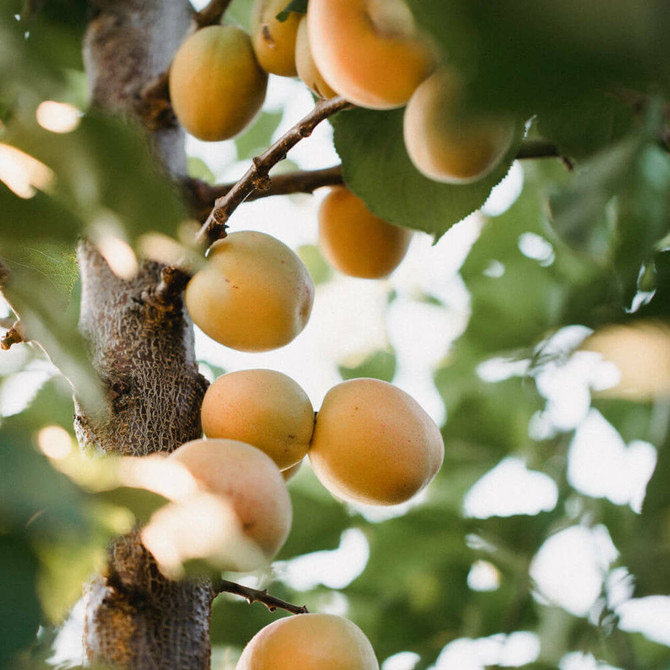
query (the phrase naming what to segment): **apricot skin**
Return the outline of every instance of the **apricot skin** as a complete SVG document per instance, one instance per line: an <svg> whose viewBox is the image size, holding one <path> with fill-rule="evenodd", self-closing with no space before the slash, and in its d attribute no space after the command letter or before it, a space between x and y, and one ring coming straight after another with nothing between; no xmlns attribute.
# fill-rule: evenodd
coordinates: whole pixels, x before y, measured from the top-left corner
<svg viewBox="0 0 670 670"><path fill-rule="evenodd" d="M330 614L312 613L292 616L276 620L259 631L246 646L236 666L236 670L342 670L379 670L379 665L370 642L360 628L350 621L342 617Z"/></svg>
<svg viewBox="0 0 670 670"><path fill-rule="evenodd" d="M471 183L486 176L496 167L509 148L514 136L514 122L509 119L467 115L458 111L460 93L459 86L454 77L446 72L437 72L419 86L408 103L404 115L404 141L409 156L416 168L427 177L438 182L457 184Z"/></svg>
<svg viewBox="0 0 670 670"><path fill-rule="evenodd" d="M281 471L300 462L306 454L314 426L314 411L308 396L296 382L285 374L273 370L253 369L228 373L215 380L205 394L201 409L203 431L207 437L236 439L253 445L272 458Z"/></svg>
<svg viewBox="0 0 670 670"><path fill-rule="evenodd" d="M282 76L292 77L297 74L295 61L296 39L300 15L292 11L284 22L277 21L276 16L287 6L287 0L255 0L252 8L251 21L251 31L253 48L260 65L266 72Z"/></svg>
<svg viewBox="0 0 670 670"><path fill-rule="evenodd" d="M295 60L297 75L314 94L322 98L328 99L336 96L337 94L326 82L317 67L314 61L309 43L307 19L304 15L300 21L297 34L295 53Z"/></svg>
<svg viewBox="0 0 670 670"><path fill-rule="evenodd" d="M406 27L412 16L400 0L310 0L307 17L310 44L315 63L325 80L340 95L354 104L371 109L388 109L404 105L418 85L432 70L434 57L425 37ZM399 22L389 15L398 8L402 10L404 19Z"/></svg>
<svg viewBox="0 0 670 670"><path fill-rule="evenodd" d="M286 345L302 331L308 321L314 299L314 283L304 264L291 249L275 238L264 233L249 231L237 231L212 245L207 263L188 283L185 294L186 307L195 324L214 340L226 346L243 351L267 351Z"/></svg>
<svg viewBox="0 0 670 670"><path fill-rule="evenodd" d="M388 276L400 263L406 254L411 238L411 231L391 224L375 216L368 210L363 201L345 187L333 187L321 203L318 214L319 226L319 243L326 259L341 272L349 276L374 279Z"/></svg>
<svg viewBox="0 0 670 670"><path fill-rule="evenodd" d="M272 459L255 447L240 441L227 439L202 439L186 442L168 457L185 466L203 489L224 498L232 507L240 522L240 526L249 539L256 543L269 562L274 557L285 542L291 526L292 508L284 479ZM260 566L254 565L246 569L254 569Z"/></svg>
<svg viewBox="0 0 670 670"><path fill-rule="evenodd" d="M260 109L265 98L267 82L267 75L257 63L249 36L242 30L233 26L209 26L194 33L185 40L176 53L170 68L169 77L170 96L174 112L182 126L196 138L207 141L218 141L228 139L236 135L249 125Z"/></svg>
<svg viewBox="0 0 670 670"><path fill-rule="evenodd" d="M327 393L317 416L314 433L308 454L314 472L325 487L336 496L347 501L376 505L392 505L407 501L429 483L441 466L444 453L444 445L439 429L429 416L411 396L391 384L376 379L360 378L339 383Z"/></svg>

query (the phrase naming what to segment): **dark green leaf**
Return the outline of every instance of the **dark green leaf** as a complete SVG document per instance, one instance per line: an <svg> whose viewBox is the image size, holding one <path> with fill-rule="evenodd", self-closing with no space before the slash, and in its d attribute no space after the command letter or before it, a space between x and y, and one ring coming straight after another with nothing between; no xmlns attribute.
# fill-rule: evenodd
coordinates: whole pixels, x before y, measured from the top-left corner
<svg viewBox="0 0 670 670"><path fill-rule="evenodd" d="M338 114L333 121L335 132L335 146L342 160L344 181L362 199L374 214L391 223L413 229L428 232L438 239L453 225L483 205L493 187L506 175L518 147L516 142L498 168L488 176L472 184L456 186L439 183L426 178L411 163L404 145L402 130L402 110L383 112L358 109Z"/></svg>
<svg viewBox="0 0 670 670"><path fill-rule="evenodd" d="M307 8L308 0L291 0L287 5L284 10L277 15L277 19L282 22L288 19L290 13L295 12L301 14L306 14Z"/></svg>

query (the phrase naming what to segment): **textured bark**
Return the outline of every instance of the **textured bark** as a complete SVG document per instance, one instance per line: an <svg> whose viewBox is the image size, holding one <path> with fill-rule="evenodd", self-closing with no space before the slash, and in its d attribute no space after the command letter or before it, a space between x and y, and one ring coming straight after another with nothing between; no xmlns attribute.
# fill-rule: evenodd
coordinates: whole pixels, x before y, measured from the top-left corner
<svg viewBox="0 0 670 670"><path fill-rule="evenodd" d="M200 436L199 408L207 384L198 373L194 357L192 327L179 297L172 305L158 304L150 299L160 279L161 266L147 262L133 281L118 279L92 245L82 241L78 253L82 279L81 329L89 342L92 360L108 390L106 408L92 417L76 407L75 428L81 444L107 453L142 455L160 451L171 452L183 442ZM208 580L173 582L165 578L139 540L138 532L117 540L110 549L106 571L90 585L86 597L85 649L89 660L125 670L203 670L210 667L209 618L214 589ZM85 61L93 105L113 111L146 128L156 151L157 166L176 176L185 174L184 133L175 125L153 124L144 114L141 91L164 71L188 27L190 13L186 0L102 0L95 5L84 46Z"/></svg>

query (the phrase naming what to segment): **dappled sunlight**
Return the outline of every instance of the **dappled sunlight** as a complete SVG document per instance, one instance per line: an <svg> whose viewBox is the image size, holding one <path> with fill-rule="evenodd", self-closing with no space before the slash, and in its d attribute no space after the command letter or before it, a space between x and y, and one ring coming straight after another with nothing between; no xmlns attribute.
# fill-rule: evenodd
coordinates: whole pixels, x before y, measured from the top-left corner
<svg viewBox="0 0 670 670"><path fill-rule="evenodd" d="M70 434L60 426L54 425L43 427L39 432L37 439L40 450L48 457L52 459L61 460L70 456L74 448L74 442Z"/></svg>
<svg viewBox="0 0 670 670"><path fill-rule="evenodd" d="M474 591L494 591L499 588L501 581L501 574L497 567L488 561L482 560L477 560L471 567L467 577L467 583L470 589Z"/></svg>
<svg viewBox="0 0 670 670"><path fill-rule="evenodd" d="M71 132L77 128L81 121L82 113L75 107L69 104L48 100L39 104L36 110L36 117L38 124L45 129L55 133L66 133Z"/></svg>
<svg viewBox="0 0 670 670"><path fill-rule="evenodd" d="M37 190L48 191L53 185L55 178L53 171L43 163L30 155L16 148L0 142L0 180L19 197L26 199L32 198Z"/></svg>
<svg viewBox="0 0 670 670"><path fill-rule="evenodd" d="M296 590L309 590L321 584L334 589L342 589L347 586L363 572L369 558L369 544L364 534L360 529L350 528L342 533L339 547L335 550L314 552L285 562L276 562L274 566L279 576L292 588Z"/></svg>
<svg viewBox="0 0 670 670"><path fill-rule="evenodd" d="M446 645L440 654L435 665L431 666L431 670L484 670L490 666L517 667L533 662L538 658L540 651L540 640L536 634L524 631L519 631L508 635L498 634L483 638L460 638Z"/></svg>
<svg viewBox="0 0 670 670"><path fill-rule="evenodd" d="M649 443L637 440L626 446L620 435L600 413L592 409L585 420L577 429L570 446L568 462L568 480L573 487L584 494L595 497L605 497L615 504L622 505L629 504L635 512L640 512L647 484L655 468L657 457L656 449Z"/></svg>
<svg viewBox="0 0 670 670"><path fill-rule="evenodd" d="M505 459L475 483L465 496L463 503L464 514L469 517L484 518L495 516L505 517L520 514L535 515L542 511L549 511L555 507L558 496L558 490L554 481L548 476L542 473L528 470L523 462L516 458L509 457Z"/></svg>
<svg viewBox="0 0 670 670"><path fill-rule="evenodd" d="M610 566L619 555L605 526L590 528L583 526L572 526L551 536L545 541L532 561L530 574L536 585L536 598L541 602L557 605L577 616L586 616L602 594L603 583Z"/></svg>

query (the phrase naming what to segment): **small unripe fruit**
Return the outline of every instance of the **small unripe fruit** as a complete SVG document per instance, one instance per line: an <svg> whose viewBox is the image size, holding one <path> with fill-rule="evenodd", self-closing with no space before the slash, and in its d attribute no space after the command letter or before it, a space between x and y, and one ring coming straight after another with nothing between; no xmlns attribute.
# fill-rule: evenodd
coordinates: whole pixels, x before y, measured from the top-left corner
<svg viewBox="0 0 670 670"><path fill-rule="evenodd" d="M404 115L404 142L410 158L417 169L428 178L444 183L457 184L469 183L485 177L497 166L511 145L514 135L515 125L512 120L495 117L466 115L459 109L461 102L461 90L455 76L445 71L441 71L432 75L417 88L406 107Z"/></svg>
<svg viewBox="0 0 670 670"><path fill-rule="evenodd" d="M319 97L328 99L338 95L327 83L318 69L314 61L309 43L307 18L303 16L300 21L297 34L295 54L295 62L298 75L311 91Z"/></svg>
<svg viewBox="0 0 670 670"><path fill-rule="evenodd" d="M329 491L344 500L374 505L391 505L407 501L430 482L442 465L444 446L440 430L423 408L409 395L391 384L376 379L358 378L338 384L327 393L317 416L314 433L308 454L315 474Z"/></svg>
<svg viewBox="0 0 670 670"><path fill-rule="evenodd" d="M243 351L267 351L286 345L304 329L312 309L314 294L313 280L304 264L291 249L275 238L264 233L239 230L212 245L206 265L193 276L186 288L185 303L191 318L206 334L223 345Z"/></svg>
<svg viewBox="0 0 670 670"><path fill-rule="evenodd" d="M237 670L379 670L379 665L371 644L359 627L347 619L331 614L312 613L298 615L276 620L259 631L246 646L236 666Z"/></svg>
<svg viewBox="0 0 670 670"><path fill-rule="evenodd" d="M300 462L306 454L314 426L314 413L312 405L304 390L291 378L277 371L262 369L253 369L228 373L216 379L206 391L201 408L202 427L206 437L235 439L251 444L270 456L282 471Z"/></svg>
<svg viewBox="0 0 670 670"><path fill-rule="evenodd" d="M269 73L291 77L297 74L295 59L296 39L300 14L291 11L285 22L278 21L276 17L287 5L287 0L255 0L252 8L251 21L251 31L253 47L258 61L262 68Z"/></svg>
<svg viewBox="0 0 670 670"><path fill-rule="evenodd" d="M399 264L406 254L411 238L411 231L391 224L375 216L368 210L363 201L345 187L333 187L321 203L318 214L319 226L319 243L326 259L341 272L350 276L362 278L381 278L389 275Z"/></svg>
<svg viewBox="0 0 670 670"><path fill-rule="evenodd" d="M331 87L349 101L360 106L375 109L388 109L404 105L418 85L432 71L434 58L426 37L419 34L413 24L413 18L403 0L310 0L307 17L310 45L316 66Z"/></svg>
<svg viewBox="0 0 670 670"><path fill-rule="evenodd" d="M292 509L285 482L275 463L265 454L253 446L240 441L225 439L203 439L186 442L168 457L185 466L203 489L221 497L230 504L244 534L258 546L268 562L275 556L286 540L291 526ZM235 567L239 570L252 570L261 566L255 564Z"/></svg>
<svg viewBox="0 0 670 670"><path fill-rule="evenodd" d="M170 95L173 109L178 120L187 131L198 139L209 141L225 140L238 134L251 122L263 104L267 83L267 74L261 69L256 60L249 36L242 30L233 26L210 26L199 30L188 37L179 48L170 67L169 78Z"/></svg>

